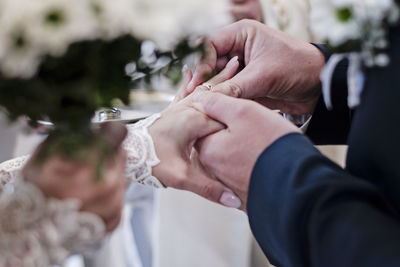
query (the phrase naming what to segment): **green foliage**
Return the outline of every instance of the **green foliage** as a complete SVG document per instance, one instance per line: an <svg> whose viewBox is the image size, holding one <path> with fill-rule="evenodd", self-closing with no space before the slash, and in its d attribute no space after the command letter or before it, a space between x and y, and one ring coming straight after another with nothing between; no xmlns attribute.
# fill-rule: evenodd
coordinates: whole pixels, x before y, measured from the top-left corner
<svg viewBox="0 0 400 267"><path fill-rule="evenodd" d="M12 120L24 115L28 116L33 122L45 118L49 119L58 126L78 130L89 122L96 109L100 107L109 107L113 98L118 98L127 104L130 84L130 78L125 75L124 70L126 62L133 61L139 58L140 44L137 40L126 36L109 42L99 41L92 41L82 42L71 45L65 55L59 58L49 56L45 58L36 75L30 79L8 79L0 76L0 105L5 107Z"/></svg>
<svg viewBox="0 0 400 267"><path fill-rule="evenodd" d="M205 50L203 43L196 46L191 45L191 42L187 39L185 39L176 45L174 51L169 52L165 52L155 51L156 59L164 59L168 62L165 66L156 68L152 63L148 64L144 63L139 58L136 68L137 73L144 74L138 78L133 80L133 86L137 86L144 81L144 85L150 85L152 77L162 75L166 77L170 80L173 85L177 85L181 81L182 77L181 71L183 67L183 63L185 58L192 54L199 53L204 56Z"/></svg>
<svg viewBox="0 0 400 267"><path fill-rule="evenodd" d="M160 68L153 65L141 62L141 48L142 42L128 35L110 41L98 40L79 42L71 45L62 57L45 56L36 75L29 79L12 79L5 77L0 73L0 106L4 107L10 119L15 120L21 116L27 116L32 126L36 128L39 120L47 119L54 123L54 128L49 133L52 146L67 156L79 158L78 148L91 145L94 139L91 127L91 119L97 109L111 107L113 102L117 99L121 100L124 104L128 104L130 90L133 84L132 78L126 75L125 70L127 63L136 63L137 71L143 74L142 80L149 82L154 75L164 75L170 78L173 83L179 83L182 60L187 56L197 51L202 51L202 47L192 47L187 40L182 41L174 52L161 52L155 51L156 59L164 58L169 63ZM57 22L62 14L55 13L49 15L48 19L53 22ZM23 48L24 40L17 35L15 41Z"/></svg>

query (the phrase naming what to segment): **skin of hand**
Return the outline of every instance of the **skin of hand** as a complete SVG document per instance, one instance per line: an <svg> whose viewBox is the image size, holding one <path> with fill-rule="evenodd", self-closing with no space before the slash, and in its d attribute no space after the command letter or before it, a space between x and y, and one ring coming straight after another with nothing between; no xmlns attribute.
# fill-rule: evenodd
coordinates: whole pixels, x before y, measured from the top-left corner
<svg viewBox="0 0 400 267"><path fill-rule="evenodd" d="M231 8L231 13L236 21L238 21L244 19L249 19L256 20L262 22L263 22L263 11L262 6L260 2L260 0L230 0L231 5L230 10Z"/></svg>
<svg viewBox="0 0 400 267"><path fill-rule="evenodd" d="M252 170L258 158L265 149L281 137L290 133L300 133L300 130L277 113L268 109L253 101L235 98L218 93L208 92L204 92L195 96L193 100L193 104L197 109L205 114L209 117L225 125L225 129L208 136L197 142L196 147L199 153L201 162L208 172L212 174L234 192L241 200L242 204L240 208L246 212L246 206L250 179Z"/></svg>
<svg viewBox="0 0 400 267"><path fill-rule="evenodd" d="M182 86L177 95L173 103L161 114L161 118L149 127L149 132L153 139L157 155L161 162L153 168L153 175L159 179L166 186L184 190L191 191L205 198L229 207L239 208L241 205L240 200L224 185L209 174L205 170L198 160L198 156L196 152L193 148L196 141L199 139L224 129L223 125L211 119L201 112L193 108L192 103L192 98L207 88L199 88L197 92L187 97L185 89L192 76L191 70L185 66L183 70L184 80ZM216 84L232 77L239 67L239 63L236 57L227 64L226 68L207 83Z"/></svg>
<svg viewBox="0 0 400 267"><path fill-rule="evenodd" d="M101 217L105 224L107 233L113 231L119 224L121 217L125 191L126 182L125 177L126 153L120 146L125 137L127 132L125 127L121 124L111 123L107 123L101 126L100 134L111 146L115 150L115 154L107 158L103 168L102 179L96 182L95 175L95 168L92 162L79 162L67 159L59 155L52 155L43 162L37 160L39 154L43 145L39 146L32 157L23 169L23 175L26 180L34 184L43 192L46 197L59 199L63 200L68 199L79 199L82 203L81 211L93 213Z"/></svg>
<svg viewBox="0 0 400 267"><path fill-rule="evenodd" d="M242 68L240 72L230 79L214 87L213 91L240 98L253 99L272 109L278 109L285 113L292 114L307 114L312 113L320 95L320 73L325 63L324 55L313 45L295 38L285 33L270 28L253 20L242 20L219 30L208 38L206 59L197 66L191 82L187 88L188 92L192 92L197 85L202 83L206 76L233 56L238 56Z"/></svg>

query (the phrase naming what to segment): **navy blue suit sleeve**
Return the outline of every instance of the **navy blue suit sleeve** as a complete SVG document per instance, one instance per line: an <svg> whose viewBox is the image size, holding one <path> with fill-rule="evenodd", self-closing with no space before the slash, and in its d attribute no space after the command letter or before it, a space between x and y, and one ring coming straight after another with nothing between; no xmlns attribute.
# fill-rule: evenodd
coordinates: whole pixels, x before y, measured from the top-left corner
<svg viewBox="0 0 400 267"><path fill-rule="evenodd" d="M271 262L277 266L322 266L326 267L351 266L400 266L400 254L398 250L400 243L400 225L398 215L375 185L356 177L352 176L318 152L304 135L296 134L291 134L283 137L267 148L259 158L253 170L250 184L247 208L251 227L256 239Z"/></svg>

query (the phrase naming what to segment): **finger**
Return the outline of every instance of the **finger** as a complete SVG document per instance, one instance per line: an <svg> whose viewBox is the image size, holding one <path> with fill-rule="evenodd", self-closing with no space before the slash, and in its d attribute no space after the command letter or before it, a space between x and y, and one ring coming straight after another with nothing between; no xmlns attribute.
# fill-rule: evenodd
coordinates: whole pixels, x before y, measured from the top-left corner
<svg viewBox="0 0 400 267"><path fill-rule="evenodd" d="M90 212L96 214L102 218L107 225L109 222L113 221L122 209L124 201L125 190L124 183L120 183L109 187L105 195L103 190L103 192L94 197L82 207L82 210Z"/></svg>
<svg viewBox="0 0 400 267"><path fill-rule="evenodd" d="M207 83L213 86L217 85L226 81L227 80L232 78L236 73L239 67L239 65L238 56L235 56L228 62L223 70L218 74L208 81L205 83Z"/></svg>
<svg viewBox="0 0 400 267"><path fill-rule="evenodd" d="M122 215L122 210L120 210L116 212L116 213L110 220L106 221L105 222L106 228L106 232L109 232L107 233L114 231L119 225L121 221Z"/></svg>
<svg viewBox="0 0 400 267"><path fill-rule="evenodd" d="M199 129L197 132L196 138L202 138L209 135L225 129L225 125L221 124L221 123L211 119L207 117L204 123L199 123Z"/></svg>
<svg viewBox="0 0 400 267"><path fill-rule="evenodd" d="M189 182L187 183L183 189L184 190L190 191L203 197L209 200L214 202L219 203L222 196L226 190L225 191L225 186L221 183L219 181L213 180L202 175L194 173L191 177L194 178Z"/></svg>
<svg viewBox="0 0 400 267"><path fill-rule="evenodd" d="M220 173L221 169L215 166L220 166L226 164L224 157L221 158L221 154L215 150L215 144L222 144L226 139L226 131L222 131L207 137L199 140L196 145L196 149L201 154L197 154L199 158L199 164L205 169L208 174L212 173L215 178L224 177L222 173ZM225 206L244 209L245 208L241 203L240 198L229 189L229 181L226 180L221 182L226 186L225 191L220 198L218 202ZM212 164L210 165L203 165L205 164ZM220 182L222 181L218 179Z"/></svg>
<svg viewBox="0 0 400 267"><path fill-rule="evenodd" d="M187 158L189 158L194 145L197 139L210 135L219 131L225 128L226 126L216 121L211 119L205 114L194 109L190 108L187 112L188 115L186 116L185 123L181 126L181 131L186 133L187 138L185 142L181 142L180 147L181 151L184 151Z"/></svg>
<svg viewBox="0 0 400 267"><path fill-rule="evenodd" d="M107 122L100 125L100 135L110 144L113 149L118 150L122 143L126 137L127 133L127 130L124 124L117 122Z"/></svg>
<svg viewBox="0 0 400 267"><path fill-rule="evenodd" d="M102 180L96 182L93 178L91 178L92 184L92 192L91 199L95 201L98 200L101 205L106 204L109 200L110 196L120 192L125 188L125 178L126 154L125 150L120 149L118 156L113 161L109 161L105 169L101 171L104 173Z"/></svg>
<svg viewBox="0 0 400 267"><path fill-rule="evenodd" d="M266 79L259 79L267 74L263 73L261 69L256 67L256 64L252 63L247 66L241 71L232 78L213 87L212 91L239 98L245 98L249 99L259 97L264 97L269 86L266 82L265 83Z"/></svg>
<svg viewBox="0 0 400 267"><path fill-rule="evenodd" d="M198 111L199 110L195 110L192 114L188 119L189 123L187 125L188 128L186 129L189 133L193 140L197 140L198 139L209 135L219 131L225 128L225 125L222 124L212 119L203 113Z"/></svg>
<svg viewBox="0 0 400 267"><path fill-rule="evenodd" d="M121 218L125 195L125 188L126 182L125 184L125 179L118 179L119 185L118 187L117 185L117 193L113 196L111 200L108 204L110 208L109 209L111 214L106 217L105 218L106 227L108 232L112 231L119 225ZM120 177L124 176L125 170L125 168L121 169L120 166L117 166L118 170L118 177Z"/></svg>
<svg viewBox="0 0 400 267"><path fill-rule="evenodd" d="M225 158L221 152L217 147L225 143L228 137L229 133L228 131L221 131L212 135L211 135L204 138L198 139L195 145L195 148L198 153L200 164L206 169L208 173L212 173L216 177L222 177L223 175L220 168L214 165L223 165L228 163L229 159Z"/></svg>
<svg viewBox="0 0 400 267"><path fill-rule="evenodd" d="M211 74L216 68L218 58L223 57L231 53L234 48L238 53L243 54L243 50L244 44L246 40L245 36L237 36L237 33L242 34L240 31L240 24L234 23L218 31L211 35L205 43L206 51L206 56L199 65L197 65L196 69L193 75L193 78L190 84L191 90L207 80L207 76Z"/></svg>
<svg viewBox="0 0 400 267"><path fill-rule="evenodd" d="M182 83L174 99L173 103L177 103L188 95L189 95L191 91L189 89L188 91L188 86L191 80L193 75L191 70L190 69L187 65L184 65L182 72L183 78Z"/></svg>
<svg viewBox="0 0 400 267"><path fill-rule="evenodd" d="M229 61L229 58L226 56L222 57L221 57L217 59L216 67L216 71L220 72L220 71L224 69Z"/></svg>
<svg viewBox="0 0 400 267"><path fill-rule="evenodd" d="M194 89L199 85L206 81L208 78L216 68L217 60L217 53L213 45L210 41L206 41L204 45L206 50L205 57L196 67L191 81L188 86L188 91L193 92Z"/></svg>
<svg viewBox="0 0 400 267"><path fill-rule="evenodd" d="M245 104L244 100L240 100L235 98L218 93L215 93L207 91L202 91L193 96L192 103L193 107L203 113L209 117L226 125L227 126L236 119L239 109L242 109L244 104Z"/></svg>
<svg viewBox="0 0 400 267"><path fill-rule="evenodd" d="M124 202L125 190L121 188L118 192L118 193L114 195L106 205L103 205L104 211L102 211L103 215L102 216L107 224L113 221L120 216L121 212L123 208Z"/></svg>
<svg viewBox="0 0 400 267"><path fill-rule="evenodd" d="M190 191L203 197L211 201L224 205L228 207L237 208L241 208L241 201L235 194L219 181L212 179L207 173L201 165L195 155L192 159L192 164L189 170L189 177L193 178L184 184L182 189Z"/></svg>
<svg viewBox="0 0 400 267"><path fill-rule="evenodd" d="M126 150L122 147L120 147L117 154L114 155L105 162L104 163L105 168L107 168L107 173L113 173L109 175L106 174L104 178L105 179L111 179L110 183L111 182L115 182L117 183L122 181L119 181L125 179L125 170L127 159L127 155Z"/></svg>

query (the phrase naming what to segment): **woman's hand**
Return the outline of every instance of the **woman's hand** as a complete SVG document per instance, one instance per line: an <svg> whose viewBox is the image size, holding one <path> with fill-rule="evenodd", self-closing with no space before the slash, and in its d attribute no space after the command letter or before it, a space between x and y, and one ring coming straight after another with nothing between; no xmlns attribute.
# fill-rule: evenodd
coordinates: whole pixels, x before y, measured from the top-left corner
<svg viewBox="0 0 400 267"><path fill-rule="evenodd" d="M193 108L192 103L192 99L196 94L188 96L186 88L188 83L191 79L191 72L188 68L184 68L184 82L174 102L162 113L161 118L149 127L149 132L153 139L160 162L157 166L153 167L153 175L159 179L166 186L191 191L212 201L220 203L226 206L238 208L241 206L240 200L224 185L215 179L206 172L198 160L197 154L193 147L197 140L224 129L225 126L211 119L202 113ZM207 82L212 85L224 81L236 73L239 65L237 58L233 58L223 71ZM207 90L204 86L197 90Z"/></svg>
<svg viewBox="0 0 400 267"><path fill-rule="evenodd" d="M43 192L46 197L61 199L79 199L82 203L82 211L94 213L102 218L106 226L106 230L109 232L115 229L118 225L120 221L125 189L125 170L126 158L125 151L120 146L126 135L126 131L125 127L119 124L112 124L108 123L103 125L100 133L116 152L114 156L108 157L106 161L101 163L103 172L101 180L96 180L96 165L99 162L78 162L67 159L59 155L54 155L42 162L38 159L43 144L37 150L30 160L23 169L24 178L28 181L34 184Z"/></svg>

